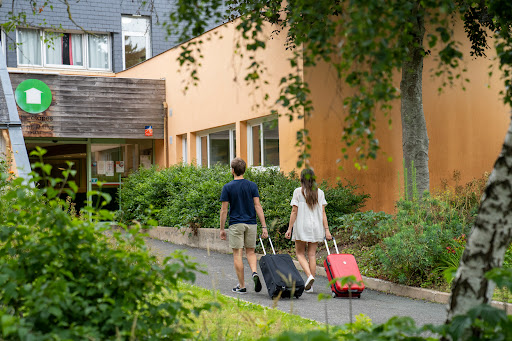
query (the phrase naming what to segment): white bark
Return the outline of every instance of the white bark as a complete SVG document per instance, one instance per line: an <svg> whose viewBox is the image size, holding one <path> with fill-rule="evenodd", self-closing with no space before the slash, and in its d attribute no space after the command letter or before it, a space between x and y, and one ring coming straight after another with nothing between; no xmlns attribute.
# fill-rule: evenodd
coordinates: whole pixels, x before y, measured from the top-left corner
<svg viewBox="0 0 512 341"><path fill-rule="evenodd" d="M450 321L454 316L466 313L470 309L483 303L490 303L495 286L493 282L485 279L484 274L491 269L502 266L505 253L510 243L512 235L512 123L511 121L501 153L496 161L485 191L483 195L477 218L469 237L455 279L450 300L447 320Z"/></svg>

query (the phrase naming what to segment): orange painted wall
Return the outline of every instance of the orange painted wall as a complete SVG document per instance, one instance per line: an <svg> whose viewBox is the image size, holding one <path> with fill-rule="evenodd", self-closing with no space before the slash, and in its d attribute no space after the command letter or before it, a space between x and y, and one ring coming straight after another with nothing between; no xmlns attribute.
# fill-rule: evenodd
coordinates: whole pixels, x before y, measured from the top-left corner
<svg viewBox="0 0 512 341"><path fill-rule="evenodd" d="M151 78L166 78L167 104L173 115L168 118L167 142L172 138L173 143L167 145L167 160L156 160L159 165L172 164L182 161L182 137L187 136L189 162L195 158L196 144L195 137L205 130L226 126L237 128L237 155L247 158L246 145L239 142L244 140L247 121L267 115L279 93L279 79L292 71L287 60L288 52L284 48L284 35L273 37L271 27L266 28L265 33L269 38L266 50L258 52L255 58L265 63L267 85L259 83L263 90L254 91L254 86L246 84L244 80L250 60L250 53L237 47L238 38L234 23L229 23L213 30L195 39L203 41L201 52L205 56L198 71L200 80L197 86L191 86L187 92L183 91L184 85L189 78L186 68L180 68L176 60L181 50L177 47L116 75L120 77ZM461 184L480 176L486 171L490 171L501 147L509 121L509 109L503 105L498 93L502 87L501 82L496 75L491 79L487 77L489 61L484 59L472 60L466 52L467 59L464 65L469 71L466 75L471 81L464 92L459 84L446 88L442 94L438 94L439 79L432 79L430 70L437 65L431 57L426 58L424 67L423 90L424 107L430 142L429 159L431 189L438 187L443 179L449 179L455 169L461 172ZM304 70L304 78L310 85L315 110L311 118L289 121L288 117L280 117L279 125L281 170L287 172L295 168L297 159L296 136L297 129L309 128L313 148L310 162L320 179L352 181L372 196L365 209L393 212L401 184L397 176L402 173L402 150L399 100L395 102L391 115L393 122L391 129L387 123L388 119L379 114L377 122L377 136L383 150L376 160L368 160L368 169L360 171L355 168L352 160L342 160L341 134L345 116L341 99L350 90L335 77L335 72L324 62L314 68ZM469 46L461 26L456 33L465 46ZM267 91L272 97L265 106L262 99ZM397 74L397 88L401 78ZM160 155L163 148L158 148Z"/></svg>
<svg viewBox="0 0 512 341"><path fill-rule="evenodd" d="M165 78L166 86L167 104L172 113L168 120L168 135L174 141L169 147L168 159L171 165L182 160L181 136L192 133L197 135L202 131L225 126L244 127L247 121L268 115L279 94L279 82L282 76L287 74L291 71L287 57L289 53L284 47L285 34L277 35L273 34L270 25L263 32L268 38L266 49L255 54L236 47L241 38L235 28L236 22L223 25L193 40L203 42L201 53L206 57L200 60L201 66L198 70L200 80L196 86L190 85L188 91L184 92L184 87L190 79L189 71L179 66L177 59L181 51L180 47L174 48L130 69L117 74L118 77L150 78ZM288 119L282 116L279 126L279 133L282 144L280 151L281 168L288 171L294 167L297 159L297 154L294 147L296 131L304 125L303 120L296 120L291 124L287 123ZM247 67L252 63L251 56L265 66L264 79L256 84L261 88L255 91L253 84L247 85L244 78L247 73ZM189 135L189 155L195 157L194 142ZM246 148L237 148L243 158L247 157ZM263 99L266 92L271 96L266 103ZM242 135L246 132L238 132L237 145ZM263 84L266 80L270 84ZM192 161L189 156L188 161Z"/></svg>
<svg viewBox="0 0 512 341"><path fill-rule="evenodd" d="M424 65L423 86L423 100L429 138L429 162L431 190L440 187L442 179L450 179L454 171L460 171L461 175L460 185L473 179L481 177L485 171L491 171L495 160L501 149L509 122L509 110L498 95L503 86L498 76L488 77L489 60L471 58L467 48L464 65L469 71L464 75L471 80L465 85L467 89L463 91L460 81L452 87L445 88L442 94L437 93L441 79L433 79L431 69L438 65L431 57L426 58ZM381 113L377 122L377 135L383 151L376 160L369 160L367 170L358 171L350 160L335 161L342 158L341 134L345 115L340 94L346 94L349 90L338 81L328 65L320 64L319 66L305 71L305 80L311 84L315 112L306 122L306 128L310 130L313 146L311 164L320 178L351 180L360 185L362 190L372 196L365 209L393 212L395 202L399 197L399 185L398 174L403 175L400 112L400 102L395 101L391 115L393 121L392 128L388 128L387 120ZM457 38L469 47L461 26L456 31ZM388 156L392 156L392 161L388 162ZM399 87L399 77L397 77L397 87Z"/></svg>

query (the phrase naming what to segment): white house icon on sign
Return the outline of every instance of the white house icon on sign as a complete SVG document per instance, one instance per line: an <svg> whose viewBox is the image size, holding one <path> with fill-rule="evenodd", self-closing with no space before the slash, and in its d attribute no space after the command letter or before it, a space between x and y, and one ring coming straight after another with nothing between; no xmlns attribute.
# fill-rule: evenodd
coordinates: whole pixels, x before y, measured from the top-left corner
<svg viewBox="0 0 512 341"><path fill-rule="evenodd" d="M39 90L35 88L31 88L31 89L25 91L26 95L26 103L29 104L41 104L41 97L42 91Z"/></svg>

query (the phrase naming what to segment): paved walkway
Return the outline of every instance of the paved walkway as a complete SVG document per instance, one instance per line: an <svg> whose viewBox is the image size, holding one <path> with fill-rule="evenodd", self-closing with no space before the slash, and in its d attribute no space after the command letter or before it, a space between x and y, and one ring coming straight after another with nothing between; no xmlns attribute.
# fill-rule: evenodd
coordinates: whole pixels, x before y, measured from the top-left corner
<svg viewBox="0 0 512 341"><path fill-rule="evenodd" d="M383 323L393 316L409 316L413 318L418 326L426 324L442 324L446 316L446 305L405 298L366 289L359 299L352 300L352 315L354 316L362 313L370 317L374 323ZM165 257L175 250L182 249L187 250L187 254L201 264L208 274L198 274L195 284L205 288L216 288L223 294L228 296L237 297L231 290L238 282L234 271L232 255L219 253L170 243L153 239L148 239L147 244L156 255ZM335 325L349 323L349 299L333 299L318 301L318 293L330 294L330 290L327 286L327 281L325 277L317 276L314 286L314 294L305 293L298 299L283 299L278 302L277 308L285 312L291 312L306 318ZM247 281L248 293L244 295L240 295L241 299L265 306L271 307L275 304L268 296L264 282L262 292L254 293L252 282ZM246 279L251 279L248 264L244 258Z"/></svg>

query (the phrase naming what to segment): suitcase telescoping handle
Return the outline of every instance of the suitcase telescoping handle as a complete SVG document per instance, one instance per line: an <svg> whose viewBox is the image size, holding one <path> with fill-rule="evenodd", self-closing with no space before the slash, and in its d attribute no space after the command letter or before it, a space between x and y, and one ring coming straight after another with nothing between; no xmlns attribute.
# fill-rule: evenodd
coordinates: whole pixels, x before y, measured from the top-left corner
<svg viewBox="0 0 512 341"><path fill-rule="evenodd" d="M324 240L328 254L329 256L330 254L330 250L328 245L327 240L325 237ZM334 243L335 249L337 254L339 254L339 252L334 236L332 239Z"/></svg>
<svg viewBox="0 0 512 341"><path fill-rule="evenodd" d="M261 237L259 234L259 238L264 254L265 256L266 254L265 248ZM275 251L275 250L272 243L270 236L268 238L274 255L276 254Z"/></svg>

